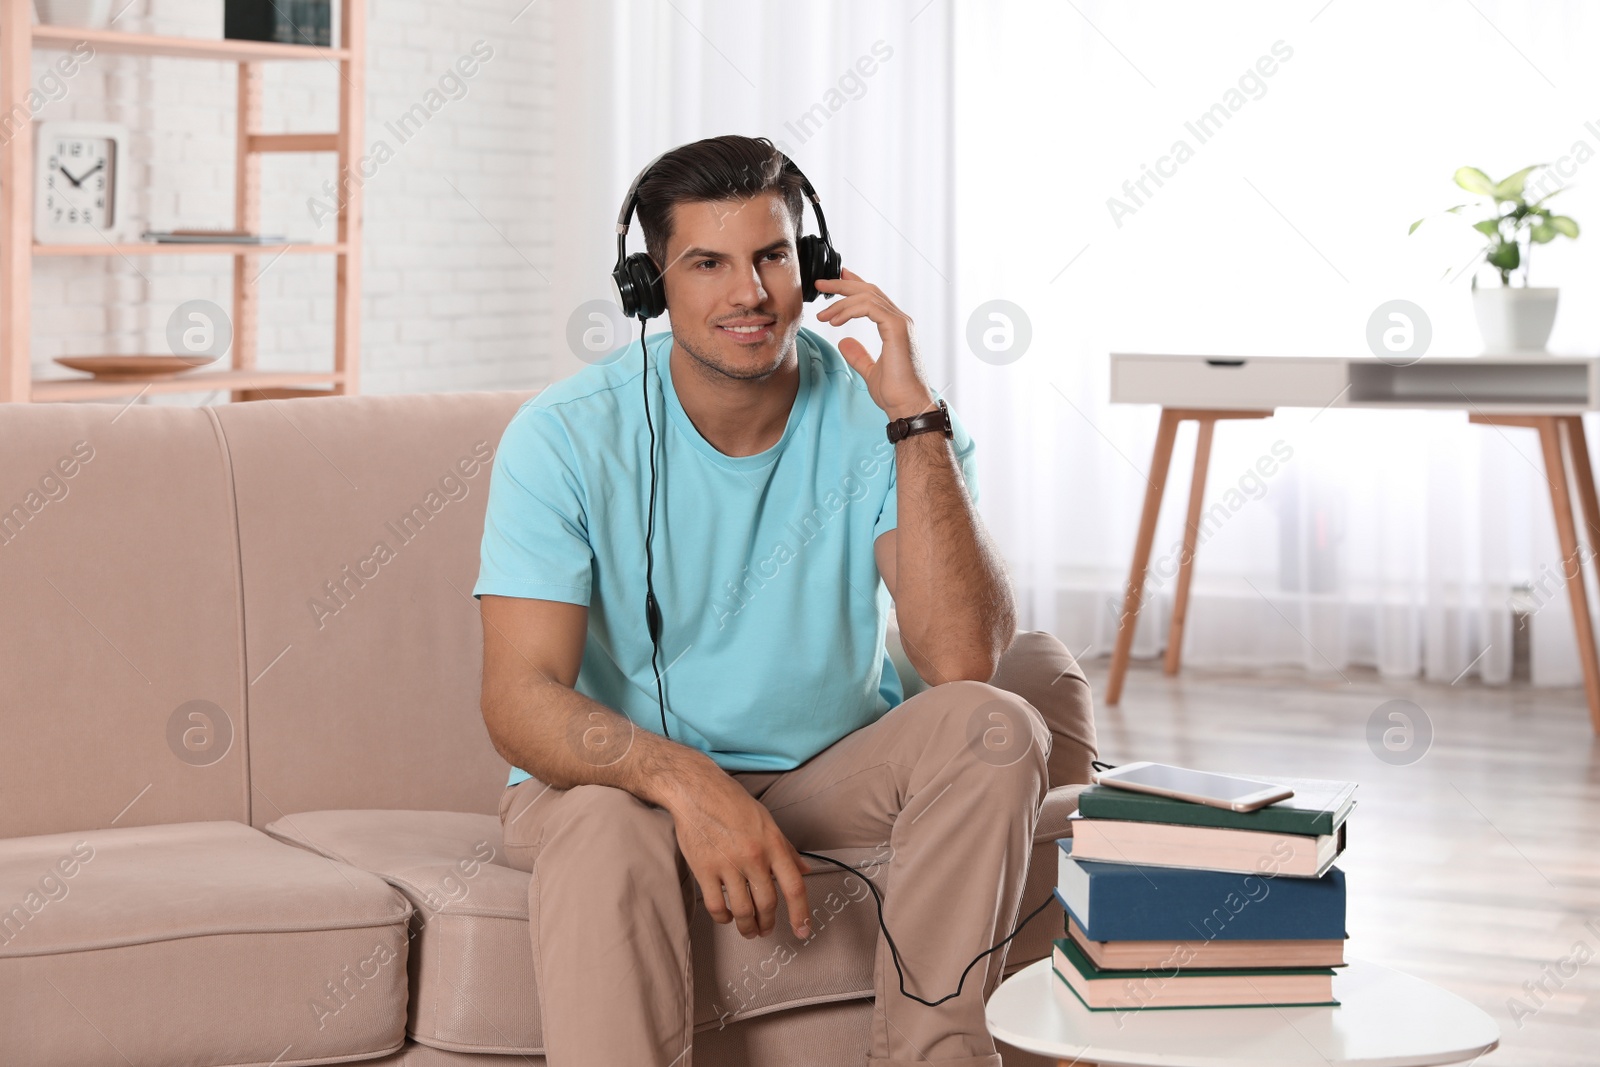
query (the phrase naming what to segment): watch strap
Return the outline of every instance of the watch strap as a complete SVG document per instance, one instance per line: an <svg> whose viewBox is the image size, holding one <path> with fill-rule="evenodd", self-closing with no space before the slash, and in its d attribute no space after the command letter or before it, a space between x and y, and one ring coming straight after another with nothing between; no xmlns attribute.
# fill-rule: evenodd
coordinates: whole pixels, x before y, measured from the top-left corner
<svg viewBox="0 0 1600 1067"><path fill-rule="evenodd" d="M886 434L889 441L895 443L917 434L936 431L941 432L947 438L953 438L953 429L946 402L940 398L935 408L917 415L898 419L889 422L886 428Z"/></svg>

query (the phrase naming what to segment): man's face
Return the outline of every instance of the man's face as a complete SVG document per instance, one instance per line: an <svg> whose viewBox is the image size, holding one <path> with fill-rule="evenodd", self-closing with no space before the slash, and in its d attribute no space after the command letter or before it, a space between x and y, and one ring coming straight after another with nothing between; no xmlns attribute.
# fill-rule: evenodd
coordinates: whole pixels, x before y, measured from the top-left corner
<svg viewBox="0 0 1600 1067"><path fill-rule="evenodd" d="M673 205L673 230L668 245L664 283L675 341L703 367L731 378L745 380L768 377L782 365L799 329L803 303L794 224L781 196L774 190L749 198Z"/></svg>

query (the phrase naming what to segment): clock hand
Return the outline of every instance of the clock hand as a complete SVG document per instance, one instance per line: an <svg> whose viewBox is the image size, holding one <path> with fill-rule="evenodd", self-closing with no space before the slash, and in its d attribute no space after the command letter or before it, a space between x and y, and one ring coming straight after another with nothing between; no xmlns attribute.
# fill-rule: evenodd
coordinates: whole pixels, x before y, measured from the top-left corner
<svg viewBox="0 0 1600 1067"><path fill-rule="evenodd" d="M58 169L76 188L82 188L81 180L73 177L70 172L68 172L64 166L58 163Z"/></svg>
<svg viewBox="0 0 1600 1067"><path fill-rule="evenodd" d="M90 176L104 167L104 160L101 160L91 169L77 179L79 185Z"/></svg>

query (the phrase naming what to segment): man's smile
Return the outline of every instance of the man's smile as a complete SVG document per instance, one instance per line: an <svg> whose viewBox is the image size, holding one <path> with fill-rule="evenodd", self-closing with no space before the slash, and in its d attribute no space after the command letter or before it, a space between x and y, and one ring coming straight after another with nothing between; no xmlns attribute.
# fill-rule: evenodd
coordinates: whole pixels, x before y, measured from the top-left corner
<svg viewBox="0 0 1600 1067"><path fill-rule="evenodd" d="M717 325L718 332L739 344L752 345L763 343L771 339L774 335L773 327L775 320L754 318L744 318Z"/></svg>

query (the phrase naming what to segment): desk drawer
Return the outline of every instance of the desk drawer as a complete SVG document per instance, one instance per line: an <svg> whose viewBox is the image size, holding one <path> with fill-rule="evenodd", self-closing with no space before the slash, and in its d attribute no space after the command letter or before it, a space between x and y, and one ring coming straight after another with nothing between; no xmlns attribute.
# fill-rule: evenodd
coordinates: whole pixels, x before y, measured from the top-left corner
<svg viewBox="0 0 1600 1067"><path fill-rule="evenodd" d="M1323 407L1339 398L1348 381L1345 361L1311 357L1213 357L1152 355L1112 353L1110 401L1118 403L1151 403L1165 406L1211 409L1271 409L1281 406Z"/></svg>

